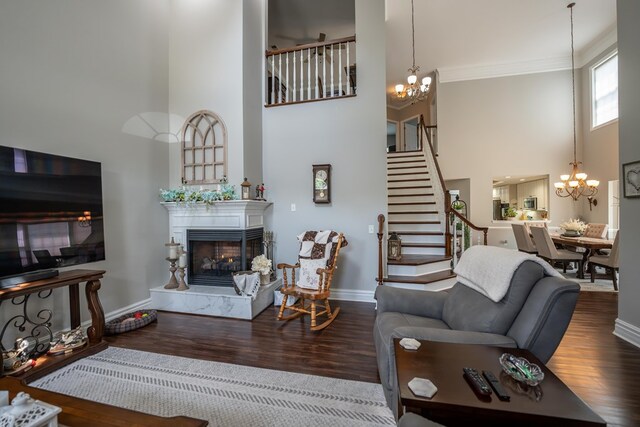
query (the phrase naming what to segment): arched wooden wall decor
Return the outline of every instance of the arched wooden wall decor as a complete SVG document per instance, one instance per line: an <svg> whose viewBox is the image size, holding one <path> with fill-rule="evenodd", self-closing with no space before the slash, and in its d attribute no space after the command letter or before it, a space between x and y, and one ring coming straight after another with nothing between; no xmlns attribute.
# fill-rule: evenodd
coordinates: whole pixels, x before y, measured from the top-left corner
<svg viewBox="0 0 640 427"><path fill-rule="evenodd" d="M218 183L227 173L227 132L223 120L213 112L205 110L200 110L187 118L180 133L181 145L182 183L188 185Z"/></svg>

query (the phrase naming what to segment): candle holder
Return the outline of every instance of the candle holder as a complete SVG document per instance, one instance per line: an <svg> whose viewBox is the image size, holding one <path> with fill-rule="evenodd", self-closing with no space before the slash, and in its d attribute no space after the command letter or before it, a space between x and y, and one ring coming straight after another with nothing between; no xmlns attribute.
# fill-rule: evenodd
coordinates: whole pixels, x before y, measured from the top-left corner
<svg viewBox="0 0 640 427"><path fill-rule="evenodd" d="M186 271L186 267L184 267L178 266L178 277L179 275L178 281L179 287L178 285L177 291L184 291L190 289L186 282L185 282L184 278L186 274L185 269Z"/></svg>
<svg viewBox="0 0 640 427"><path fill-rule="evenodd" d="M175 242L173 236L170 243L164 244L168 249L168 257L164 259L170 262L170 266L169 270L171 274L169 282L163 287L166 289L175 289L179 287L179 285L175 275L176 267L176 262L179 258L178 250L181 244Z"/></svg>
<svg viewBox="0 0 640 427"><path fill-rule="evenodd" d="M163 287L166 289L175 289L179 287L179 286L175 273L177 271L176 262L179 258L171 258L167 257L166 260L170 262L170 266L169 270L171 274L169 282Z"/></svg>

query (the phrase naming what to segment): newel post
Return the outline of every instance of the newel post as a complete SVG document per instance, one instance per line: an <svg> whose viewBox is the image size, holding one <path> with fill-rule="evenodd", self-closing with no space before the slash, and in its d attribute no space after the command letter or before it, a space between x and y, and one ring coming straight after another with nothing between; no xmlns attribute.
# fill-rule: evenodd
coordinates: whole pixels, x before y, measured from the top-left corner
<svg viewBox="0 0 640 427"><path fill-rule="evenodd" d="M451 201L451 196L449 192L445 190L444 194L445 198L444 204L445 212L445 256L450 257L452 254L452 250L451 246L452 240L452 236L449 215L450 217Z"/></svg>
<svg viewBox="0 0 640 427"><path fill-rule="evenodd" d="M377 235L378 239L378 278L377 276L378 285L383 285L383 247L384 227L385 217L381 213L378 217L378 231Z"/></svg>

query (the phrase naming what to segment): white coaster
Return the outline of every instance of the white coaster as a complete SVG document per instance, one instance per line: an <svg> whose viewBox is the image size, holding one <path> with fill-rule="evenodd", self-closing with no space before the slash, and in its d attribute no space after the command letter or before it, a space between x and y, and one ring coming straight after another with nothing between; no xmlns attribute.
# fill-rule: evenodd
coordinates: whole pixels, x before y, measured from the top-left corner
<svg viewBox="0 0 640 427"><path fill-rule="evenodd" d="M421 397L432 398L438 390L436 386L428 379L421 378L415 377L408 384L408 386L415 395Z"/></svg>
<svg viewBox="0 0 640 427"><path fill-rule="evenodd" d="M404 349L409 350L417 350L421 345L421 344L418 340L411 338L402 338L399 343Z"/></svg>

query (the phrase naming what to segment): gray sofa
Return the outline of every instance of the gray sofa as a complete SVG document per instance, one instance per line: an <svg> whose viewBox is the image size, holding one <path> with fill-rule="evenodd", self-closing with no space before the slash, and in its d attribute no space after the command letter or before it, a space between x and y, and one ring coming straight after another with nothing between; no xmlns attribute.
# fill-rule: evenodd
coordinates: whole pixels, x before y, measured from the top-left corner
<svg viewBox="0 0 640 427"><path fill-rule="evenodd" d="M496 303L478 292L457 282L450 290L438 292L427 292L380 286L376 289L377 315L374 327L374 336L379 374L388 404L397 416L397 383L394 358L393 339L407 337L434 341L525 348L546 363L551 357L561 340L571 319L579 293L579 284L562 278L545 276L542 266L532 261L526 261L518 267L512 278L506 297Z"/></svg>

